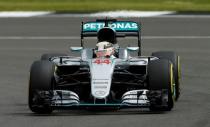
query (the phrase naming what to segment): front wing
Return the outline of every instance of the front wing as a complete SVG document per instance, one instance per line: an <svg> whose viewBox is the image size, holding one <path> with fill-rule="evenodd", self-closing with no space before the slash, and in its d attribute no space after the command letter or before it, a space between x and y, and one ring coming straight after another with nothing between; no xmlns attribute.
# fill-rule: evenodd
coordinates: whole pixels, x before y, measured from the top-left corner
<svg viewBox="0 0 210 127"><path fill-rule="evenodd" d="M80 102L79 96L75 93L71 91L64 90L44 91L39 91L35 97L37 99L43 103L40 105L33 105L36 106L48 105L56 109L83 109L91 107L100 108L112 107L121 108L144 108L148 107L152 104L163 106L166 106L168 100L166 91L155 91L151 92L145 89L146 90L134 90L126 92L118 102L106 102L106 100L99 101L95 100L92 102ZM41 103L36 103L39 104Z"/></svg>

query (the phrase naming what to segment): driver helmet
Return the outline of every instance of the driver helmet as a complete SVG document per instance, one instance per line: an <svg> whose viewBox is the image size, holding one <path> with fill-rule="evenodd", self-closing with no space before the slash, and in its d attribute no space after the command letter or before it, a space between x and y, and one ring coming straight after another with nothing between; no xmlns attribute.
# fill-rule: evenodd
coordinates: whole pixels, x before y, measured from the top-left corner
<svg viewBox="0 0 210 127"><path fill-rule="evenodd" d="M98 57L109 57L113 55L115 51L112 43L104 41L102 42L100 42L96 44L95 53L97 58Z"/></svg>
<svg viewBox="0 0 210 127"><path fill-rule="evenodd" d="M114 29L107 27L103 27L105 28L100 29L97 34L98 42L102 42L105 41L109 42L113 44L116 44L116 33Z"/></svg>

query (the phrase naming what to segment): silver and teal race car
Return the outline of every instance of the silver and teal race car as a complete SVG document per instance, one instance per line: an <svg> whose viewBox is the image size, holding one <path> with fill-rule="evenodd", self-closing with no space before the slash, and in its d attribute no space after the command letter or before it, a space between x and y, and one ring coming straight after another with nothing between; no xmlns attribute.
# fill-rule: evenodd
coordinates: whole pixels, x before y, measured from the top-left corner
<svg viewBox="0 0 210 127"><path fill-rule="evenodd" d="M140 108L144 107L148 108L152 111L170 111L174 106L175 101L178 100L180 93L180 57L171 51L163 51L155 52L150 56L141 56L141 24L133 21L119 21L115 19L100 19L95 21L82 22L81 31L81 45L78 47L70 47L71 51L79 53L81 56L71 56L64 54L54 53L42 55L40 60L34 62L31 67L30 71L29 90L29 107L33 113L50 113L54 110L59 109L73 109L106 108L106 107L119 109L124 108ZM111 57L103 56L96 56L95 47L89 48L85 47L86 42L85 38L91 38L96 37L99 41L105 39L113 44L113 46L116 52ZM127 37L133 37L137 39L138 47L129 46L129 42L123 49L119 44L119 40L123 40ZM92 39L90 39L91 43L97 44L99 42ZM137 52L136 56L132 55Z"/></svg>

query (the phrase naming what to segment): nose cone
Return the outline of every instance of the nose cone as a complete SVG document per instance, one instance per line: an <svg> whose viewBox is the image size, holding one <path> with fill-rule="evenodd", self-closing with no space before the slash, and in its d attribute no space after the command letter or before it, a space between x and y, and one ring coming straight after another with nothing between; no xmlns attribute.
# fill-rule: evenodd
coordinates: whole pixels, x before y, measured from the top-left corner
<svg viewBox="0 0 210 127"><path fill-rule="evenodd" d="M106 59L101 58L97 58L92 60L90 65L91 77L91 92L92 96L98 99L103 99L107 97L109 95L111 86L111 82L114 69L114 64L110 59L104 58Z"/></svg>

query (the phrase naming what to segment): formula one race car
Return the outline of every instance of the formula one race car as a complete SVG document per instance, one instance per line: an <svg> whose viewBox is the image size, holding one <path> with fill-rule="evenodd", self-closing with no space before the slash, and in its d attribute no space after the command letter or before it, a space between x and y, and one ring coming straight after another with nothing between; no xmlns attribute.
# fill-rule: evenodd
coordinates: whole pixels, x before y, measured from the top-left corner
<svg viewBox="0 0 210 127"><path fill-rule="evenodd" d="M70 47L71 51L77 52L82 55L79 57L74 57L63 54L44 54L41 56L41 60L36 61L32 64L30 72L29 91L29 108L36 113L50 113L56 109L62 109L66 108L71 109L104 108L108 107L119 108L134 108L147 107L152 111L170 111L173 107L176 99L178 100L180 93L180 59L174 52L166 51L155 52L150 56L141 56L141 37L140 30L141 24L131 21L118 21L114 19L98 19L100 20L85 22L82 23L81 38L81 47ZM132 37L137 38L138 47L132 47L128 46L122 49L117 43L119 38L125 38L127 37ZM84 39L89 37L96 37L98 41L95 41L96 47L92 48L85 48L84 43L85 43ZM139 53L134 58L131 54L135 52L135 51Z"/></svg>

